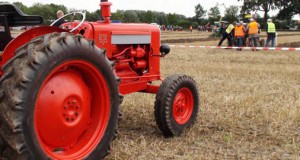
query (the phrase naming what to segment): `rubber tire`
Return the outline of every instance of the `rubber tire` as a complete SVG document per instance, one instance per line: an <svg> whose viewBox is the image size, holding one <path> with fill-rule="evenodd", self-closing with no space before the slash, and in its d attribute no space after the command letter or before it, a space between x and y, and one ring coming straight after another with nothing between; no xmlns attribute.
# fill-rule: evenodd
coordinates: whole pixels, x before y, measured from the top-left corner
<svg viewBox="0 0 300 160"><path fill-rule="evenodd" d="M0 134L1 138L0 142L3 144L0 148L1 155L7 159L12 160L17 160L50 159L43 150L39 143L35 132L33 123L34 111L37 95L45 77L58 65L69 60L84 60L94 65L103 76L108 85L110 100L110 115L108 125L102 138L93 151L83 159L100 159L109 154L111 144L117 133L116 131L119 113L119 105L122 99L119 94L118 85L118 79L113 71L114 64L108 60L105 54L105 50L98 49L95 45L93 41L88 41L80 35L75 35L68 33L52 33L47 35L33 39L27 44L16 50L16 54L2 69L4 73L0 80Z"/></svg>
<svg viewBox="0 0 300 160"><path fill-rule="evenodd" d="M199 99L198 90L195 82L191 77L184 75L171 75L164 80L160 87L158 92L156 96L154 113L155 115L156 123L163 134L166 137L180 136L185 129L190 127L196 120L199 108ZM187 122L183 124L180 124L175 121L173 114L173 102L175 97L177 93L181 88L188 88L191 92L193 97L194 103L193 110L191 115Z"/></svg>

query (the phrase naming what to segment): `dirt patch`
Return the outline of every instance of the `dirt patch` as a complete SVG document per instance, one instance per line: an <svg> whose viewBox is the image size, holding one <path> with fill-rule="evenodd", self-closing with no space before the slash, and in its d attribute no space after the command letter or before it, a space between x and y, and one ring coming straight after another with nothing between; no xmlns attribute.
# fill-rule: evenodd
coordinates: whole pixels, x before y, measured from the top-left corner
<svg viewBox="0 0 300 160"><path fill-rule="evenodd" d="M296 48L300 46L300 42L294 42L290 43L287 43L279 44L278 47L287 47Z"/></svg>
<svg viewBox="0 0 300 160"><path fill-rule="evenodd" d="M188 38L186 39L172 39L162 40L161 43L190 43L200 41L214 41L220 39L218 38Z"/></svg>

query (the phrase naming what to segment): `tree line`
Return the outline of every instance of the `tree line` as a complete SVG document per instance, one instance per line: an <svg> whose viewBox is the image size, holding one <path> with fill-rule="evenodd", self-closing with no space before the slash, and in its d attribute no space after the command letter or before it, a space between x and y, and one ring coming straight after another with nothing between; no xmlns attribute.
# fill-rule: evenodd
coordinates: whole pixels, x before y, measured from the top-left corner
<svg viewBox="0 0 300 160"><path fill-rule="evenodd" d="M204 7L199 3L194 7L195 11L195 16L191 17L186 17L186 16L174 13L167 13L154 11L132 10L118 10L112 13L111 19L120 21L126 23L156 23L162 25L177 25L182 27L187 28L191 25L195 26L202 25L207 25L208 23L212 23L216 21L225 20L231 22L241 20L247 21L245 19L245 15L261 11L264 13L263 17L259 16L255 17L258 21L264 24L269 17L268 13L273 10L279 10L278 14L273 18L285 20L285 21L290 20L295 15L300 13L300 0L236 0L239 1L243 1L243 6L241 7L233 5L226 7L224 3L223 6L217 5L209 9L209 11L204 10ZM100 9L92 12L85 10L80 10L72 8L69 8L63 5L52 4L54 3L48 4L36 3L31 6L27 6L20 2L14 2L14 4L20 8L25 14L32 15L41 15L44 19L44 24L49 24L56 19L56 14L57 10L61 10L67 13L74 11L86 12L86 17L87 21L97 21L101 19L101 13ZM221 17L220 8L224 6L225 8L225 12L224 17ZM9 3L4 1L0 1L0 3Z"/></svg>

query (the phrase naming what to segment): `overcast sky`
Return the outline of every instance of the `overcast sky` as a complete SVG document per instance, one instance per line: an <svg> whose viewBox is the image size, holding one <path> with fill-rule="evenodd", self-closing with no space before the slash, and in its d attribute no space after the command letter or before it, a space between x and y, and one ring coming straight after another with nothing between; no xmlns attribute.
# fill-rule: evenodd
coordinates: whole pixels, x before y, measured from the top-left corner
<svg viewBox="0 0 300 160"><path fill-rule="evenodd" d="M144 10L161 11L167 13L175 13L184 15L188 17L191 17L195 15L195 6L200 3L204 8L205 10L209 11L210 8L216 6L218 2L220 4L224 3L227 8L231 5L235 5L242 6L242 2L237 2L237 0L108 0L113 3L112 12L114 12L117 10L127 10L131 9L136 10ZM62 4L69 8L81 9L85 9L89 11L94 11L99 9L100 0L0 0L1 1L17 2L21 2L27 6L31 6L35 3L39 3L48 4L46 3ZM225 9L223 5L219 5L220 9L222 16Z"/></svg>

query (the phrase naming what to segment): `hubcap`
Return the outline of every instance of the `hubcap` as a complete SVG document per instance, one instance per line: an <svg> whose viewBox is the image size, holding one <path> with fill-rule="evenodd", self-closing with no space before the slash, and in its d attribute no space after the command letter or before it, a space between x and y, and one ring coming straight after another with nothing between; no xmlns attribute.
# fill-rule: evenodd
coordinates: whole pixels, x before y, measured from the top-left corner
<svg viewBox="0 0 300 160"><path fill-rule="evenodd" d="M52 159L83 159L95 149L102 138L106 129L109 120L110 112L110 100L109 93L106 82L103 76L96 67L89 63L84 61L77 61L73 60L62 64L53 70L46 79L42 85L39 92L36 104L34 116L35 131L38 137L39 142L47 155Z"/></svg>
<svg viewBox="0 0 300 160"><path fill-rule="evenodd" d="M190 119L193 112L194 105L194 101L192 93L189 88L181 88L177 93L174 99L173 104L173 116L175 120L178 124L184 124Z"/></svg>

